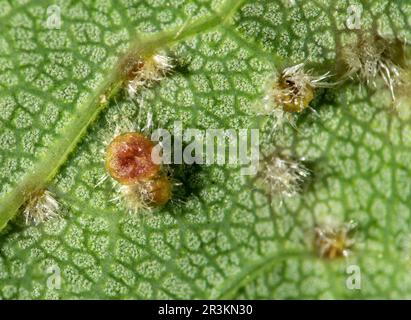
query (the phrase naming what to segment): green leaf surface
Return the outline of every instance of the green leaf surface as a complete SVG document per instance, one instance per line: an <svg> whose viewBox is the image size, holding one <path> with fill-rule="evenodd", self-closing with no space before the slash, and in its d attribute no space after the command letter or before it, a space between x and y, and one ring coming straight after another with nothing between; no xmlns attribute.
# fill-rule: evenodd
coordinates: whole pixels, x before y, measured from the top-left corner
<svg viewBox="0 0 411 320"><path fill-rule="evenodd" d="M306 62L317 76L324 73L337 74L341 51L354 33L346 28L347 8L353 4L362 5L362 30L374 30L388 38L411 40L411 3L407 1L235 1L176 0L56 1L61 10L62 25L59 30L47 28L47 9L54 1L3 1L0 6L0 229L0 298L158 298L251 298L409 298L411 294L410 260L411 128L408 96L404 95L393 101L387 88L378 80L374 88L352 79L330 89L320 89L311 105L317 113L307 110L299 116L296 129L287 124L273 134L271 129L274 119L268 115L261 123L257 108L265 93L267 80L284 67ZM299 195L284 199L269 196L249 177L241 175L239 167L211 165L184 166L178 173L177 195L164 208L132 215L112 200L119 191L110 179L98 183L105 174L104 151L119 125L130 123L137 127L143 126L150 112L155 126L172 130L174 121L182 121L185 128L260 128L260 150L267 153L274 148L284 148L305 161L312 172L312 178ZM141 54L160 50L172 57L176 66L173 72L160 82L130 98L124 91L119 67L125 54ZM357 221L356 242L349 258L330 261L316 256L312 243L314 227L329 220L342 223L352 220ZM30 194L44 188L51 190L61 204L61 217L37 226L25 226L21 211ZM348 265L360 266L362 279L360 290L350 290L346 285ZM62 283L59 289L48 287L50 265L61 270Z"/></svg>

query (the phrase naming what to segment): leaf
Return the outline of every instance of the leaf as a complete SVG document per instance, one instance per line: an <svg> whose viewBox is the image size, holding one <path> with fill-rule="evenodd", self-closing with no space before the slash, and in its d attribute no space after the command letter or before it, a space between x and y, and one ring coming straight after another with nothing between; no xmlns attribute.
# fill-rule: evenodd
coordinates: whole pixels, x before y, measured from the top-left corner
<svg viewBox="0 0 411 320"><path fill-rule="evenodd" d="M61 29L47 29L47 9L53 2L1 2L0 67L0 227L8 224L0 238L0 296L4 298L344 298L407 298L411 294L409 249L410 143L409 101L406 95L395 102L397 112L393 112L389 90L378 82L377 88L361 85L354 79L320 92L311 105L318 114L307 111L298 118L297 130L288 125L271 136L272 117L267 117L265 126L258 120L256 106L262 100L267 81L281 68L305 61L312 65L314 74L337 73L340 51L352 32L346 28L348 1L173 1L171 6L165 1L99 1L93 3L86 1L67 1L59 3L62 21ZM185 166L179 173L179 197L160 210L133 215L111 201L118 192L110 180L97 184L104 175L104 149L120 122L143 126L148 112L154 113L154 125L172 130L174 121L182 121L185 128L255 128L261 124L261 150L268 151L275 147L288 149L311 164L313 179L300 195L285 200L271 199L236 167L212 165ZM155 50L164 51L175 59L175 72L131 99L123 92L119 61L128 53L135 54ZM344 222L354 219L358 224L355 247L347 260L328 261L315 256L311 237L317 224L328 219ZM377 24L381 35L409 40L411 5L380 0L362 4L362 27L365 31ZM37 226L24 226L21 209L30 194L45 187L54 192L61 205L61 217ZM347 289L347 265L358 265L361 270L361 290ZM47 286L55 266L60 271L62 281L60 289Z"/></svg>

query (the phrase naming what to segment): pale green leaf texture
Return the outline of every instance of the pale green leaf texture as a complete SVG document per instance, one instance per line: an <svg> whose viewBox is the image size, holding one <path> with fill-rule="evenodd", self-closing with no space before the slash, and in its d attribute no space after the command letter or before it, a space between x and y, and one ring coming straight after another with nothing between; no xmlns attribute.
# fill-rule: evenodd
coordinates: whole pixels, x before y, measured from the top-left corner
<svg viewBox="0 0 411 320"><path fill-rule="evenodd" d="M104 175L104 150L118 123L125 122L142 125L148 112L153 112L155 126L172 129L174 120L181 120L186 128L258 128L256 107L263 97L267 81L279 68L306 61L312 65L314 74L336 71L339 53L348 33L345 23L349 1L133 0L57 1L61 9L62 25L60 30L46 29L47 9L54 1L0 0L0 228L5 226L0 237L0 297L5 299L22 298L248 298L411 298L410 226L411 132L407 97L394 113L389 90L382 85L369 88L353 80L320 92L311 105L318 114L308 110L299 117L296 129L288 125L271 136L271 117L261 132L261 150L271 150L274 146L291 150L296 157L304 158L312 171L312 178L301 194L289 199L273 201L236 167L216 166L184 166L176 175L181 184L174 200L161 209L134 215L110 201L118 193L110 180L97 184ZM144 89L132 100L121 90L116 61L126 52L143 52L160 49L173 57L176 67L173 73L151 88ZM355 1L362 6L362 25L364 29L377 28L384 36L411 40L411 1ZM314 254L311 236L317 223L329 219L343 222L354 220L358 223L355 248L347 260L326 261ZM31 191L45 187L54 192L61 205L61 217L37 226L25 226L20 210ZM362 290L349 290L346 285L346 266L360 265L362 277ZM47 287L49 266L59 266L62 278L61 289ZM108 105L100 102L103 94L109 99Z"/></svg>

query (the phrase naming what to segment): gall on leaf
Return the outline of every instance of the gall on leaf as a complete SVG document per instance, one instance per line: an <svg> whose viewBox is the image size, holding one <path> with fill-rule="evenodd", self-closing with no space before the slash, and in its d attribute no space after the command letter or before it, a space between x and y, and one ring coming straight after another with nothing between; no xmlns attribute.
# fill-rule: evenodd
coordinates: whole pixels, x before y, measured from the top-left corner
<svg viewBox="0 0 411 320"><path fill-rule="evenodd" d="M284 122L288 122L295 127L295 120L294 115L301 113L307 109L315 96L315 92L317 88L328 88L333 86L337 83L331 83L324 81L330 76L328 72L320 76L314 76L311 70L306 71L304 68L304 62L284 69L278 76L268 81L265 90L265 94L263 100L263 114L273 115L276 120L275 128L282 126Z"/></svg>
<svg viewBox="0 0 411 320"><path fill-rule="evenodd" d="M294 196L301 192L303 183L310 175L310 171L306 168L302 162L279 152L274 152L267 156L266 156L260 161L259 172L257 176L257 180L270 197L276 197L281 199Z"/></svg>
<svg viewBox="0 0 411 320"><path fill-rule="evenodd" d="M58 202L50 191L46 190L41 190L35 192L31 194L29 199L25 205L23 212L25 219L26 224L28 225L32 224L37 225L51 219L59 216L59 210L60 206Z"/></svg>
<svg viewBox="0 0 411 320"><path fill-rule="evenodd" d="M318 256L330 260L343 257L346 258L350 255L352 247L354 246L355 242L353 235L357 224L353 221L340 225L333 225L327 224L320 226L316 227L314 231L314 248Z"/></svg>
<svg viewBox="0 0 411 320"><path fill-rule="evenodd" d="M164 54L156 53L144 57L130 54L125 57L120 65L121 73L125 81L128 94L132 97L142 88L151 86L153 83L161 81L172 69L173 67L171 58Z"/></svg>
<svg viewBox="0 0 411 320"><path fill-rule="evenodd" d="M137 132L127 132L114 138L107 148L106 155L106 169L109 175L120 184L119 190L119 194L113 201L124 203L129 210L133 212L137 212L142 209L149 209L153 207L165 205L171 199L173 184L164 168L159 164L161 159L153 159L152 151L154 147L154 143L141 133Z"/></svg>
<svg viewBox="0 0 411 320"><path fill-rule="evenodd" d="M148 210L152 208L165 205L171 198L173 185L168 176L165 175L159 176L149 180L142 181L133 185L124 185L120 186L120 195L115 200L124 202L127 208L132 212L137 212L141 210Z"/></svg>
<svg viewBox="0 0 411 320"><path fill-rule="evenodd" d="M344 74L341 78L349 78L355 75L364 83L371 86L376 87L378 79L381 78L390 92L392 99L395 100L395 95L397 87L401 85L403 81L402 74L407 65L406 48L406 42L399 39L387 39L379 35L372 32L358 32L355 38L350 40L342 49L340 55L341 64Z"/></svg>
<svg viewBox="0 0 411 320"><path fill-rule="evenodd" d="M146 138L143 134L135 132L129 132L120 135L114 138L107 148L106 155L106 170L113 179L124 185L131 185L141 181L152 178L158 174L160 170L160 165L154 162L152 158L152 151L154 147L153 142Z"/></svg>

